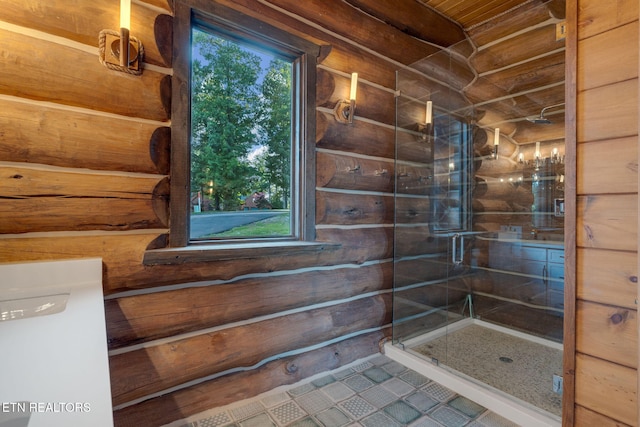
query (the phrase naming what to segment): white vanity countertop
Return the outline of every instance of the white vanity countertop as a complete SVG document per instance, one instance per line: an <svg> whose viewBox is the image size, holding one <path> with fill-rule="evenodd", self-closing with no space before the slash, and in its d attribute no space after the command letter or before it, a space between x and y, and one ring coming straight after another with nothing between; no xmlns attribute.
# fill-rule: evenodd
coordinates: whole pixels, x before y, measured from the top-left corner
<svg viewBox="0 0 640 427"><path fill-rule="evenodd" d="M113 423L102 285L102 261L94 258L90 259L12 264L0 264L0 318L14 320L0 320L0 340L2 347L0 354L0 375L3 385L0 389L0 425L7 421L11 425L35 427L64 427L75 426L112 427ZM42 315L48 309L52 314Z"/></svg>
<svg viewBox="0 0 640 427"><path fill-rule="evenodd" d="M483 240L517 244L529 246L534 246L551 248L556 249L564 249L564 242L555 240L541 240L527 239L509 238L491 237L477 236L476 238Z"/></svg>

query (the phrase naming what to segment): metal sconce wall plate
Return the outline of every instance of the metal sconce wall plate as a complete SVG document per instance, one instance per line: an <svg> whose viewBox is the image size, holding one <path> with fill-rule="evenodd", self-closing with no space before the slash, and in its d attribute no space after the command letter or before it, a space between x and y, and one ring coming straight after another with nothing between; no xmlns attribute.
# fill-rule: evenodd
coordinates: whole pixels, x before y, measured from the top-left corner
<svg viewBox="0 0 640 427"><path fill-rule="evenodd" d="M121 33L116 31L105 29L100 32L99 37L99 59L102 64L108 68L117 71L125 72L134 75L141 75L143 70L141 66L144 56L144 49L142 44L136 37L129 37L129 57L128 66L120 64L120 47Z"/></svg>

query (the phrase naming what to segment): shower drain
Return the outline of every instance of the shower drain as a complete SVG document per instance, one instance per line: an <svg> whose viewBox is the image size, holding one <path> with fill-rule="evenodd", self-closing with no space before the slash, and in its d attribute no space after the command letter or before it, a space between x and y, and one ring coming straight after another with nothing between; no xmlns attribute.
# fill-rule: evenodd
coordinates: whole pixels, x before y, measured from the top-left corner
<svg viewBox="0 0 640 427"><path fill-rule="evenodd" d="M503 357L499 357L499 360L506 363L512 363L513 361L514 360L508 357L502 356Z"/></svg>

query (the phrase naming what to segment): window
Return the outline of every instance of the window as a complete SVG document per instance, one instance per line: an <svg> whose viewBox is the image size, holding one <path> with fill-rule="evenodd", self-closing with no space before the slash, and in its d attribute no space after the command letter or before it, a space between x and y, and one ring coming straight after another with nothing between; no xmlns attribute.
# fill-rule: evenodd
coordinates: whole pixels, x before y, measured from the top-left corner
<svg viewBox="0 0 640 427"><path fill-rule="evenodd" d="M194 9L188 0L179 0L175 2L172 114L171 218L169 246L174 247L205 245L209 248L229 248L239 244L249 244L253 247L297 244L314 239L315 147L315 72L319 46L213 1L202 5L206 10Z"/></svg>
<svg viewBox="0 0 640 427"><path fill-rule="evenodd" d="M291 168L295 145L292 139L292 61L214 33L207 28L194 27L192 31L191 92L191 142L190 189L191 195L190 240L209 240L268 237L293 237L291 201L292 190Z"/></svg>

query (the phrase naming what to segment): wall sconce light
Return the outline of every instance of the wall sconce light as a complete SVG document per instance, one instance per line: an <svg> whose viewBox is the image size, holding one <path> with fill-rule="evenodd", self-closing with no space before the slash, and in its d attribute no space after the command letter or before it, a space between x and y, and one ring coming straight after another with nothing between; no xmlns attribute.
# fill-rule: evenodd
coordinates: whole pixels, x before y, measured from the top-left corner
<svg viewBox="0 0 640 427"><path fill-rule="evenodd" d="M430 136L433 122L433 105L432 101L426 101L425 123L418 123L418 129L422 134L422 139L426 140Z"/></svg>
<svg viewBox="0 0 640 427"><path fill-rule="evenodd" d="M113 70L120 71L139 76L142 72L141 64L143 59L144 51L142 44L136 37L130 37L131 0L120 0L120 32L106 29L101 31L99 37L99 44L100 62L108 68Z"/></svg>
<svg viewBox="0 0 640 427"><path fill-rule="evenodd" d="M543 157L540 149L541 143L538 141L535 146L535 151L534 151L532 160L525 160L524 153L519 153L517 159L518 159L518 163L524 165L524 167L532 167L538 170L543 167L547 167L558 164L559 165L564 164L564 156L561 155L557 147L552 148L549 157Z"/></svg>
<svg viewBox="0 0 640 427"><path fill-rule="evenodd" d="M355 113L356 103L356 98L358 79L358 73L353 72L351 76L351 83L349 100L342 100L338 101L334 109L334 115L337 121L350 124L353 123L353 118Z"/></svg>
<svg viewBox="0 0 640 427"><path fill-rule="evenodd" d="M498 157L498 151L500 140L500 130L499 128L495 128L494 135L493 158L493 159L497 159Z"/></svg>

